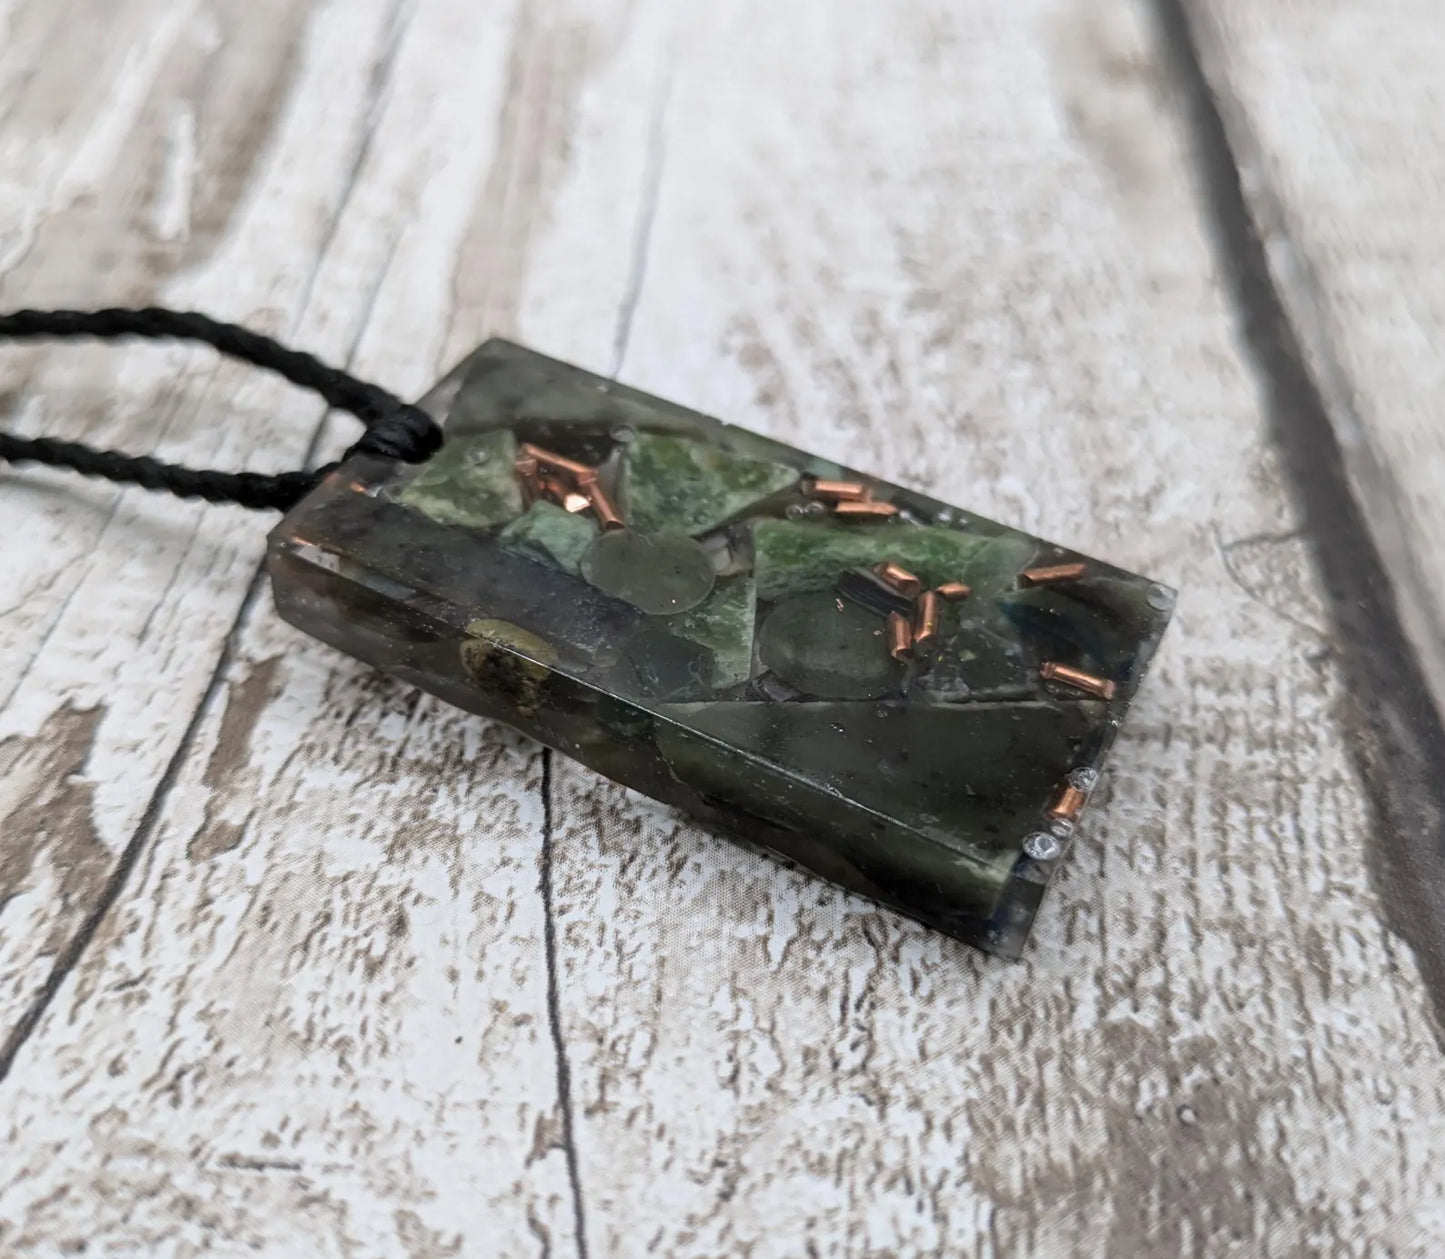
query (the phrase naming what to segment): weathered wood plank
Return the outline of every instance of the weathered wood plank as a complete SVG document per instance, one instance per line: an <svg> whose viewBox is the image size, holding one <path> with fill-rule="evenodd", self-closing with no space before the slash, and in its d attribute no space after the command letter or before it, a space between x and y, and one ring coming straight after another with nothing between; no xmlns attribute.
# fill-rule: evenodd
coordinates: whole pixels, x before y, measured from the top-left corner
<svg viewBox="0 0 1445 1259"><path fill-rule="evenodd" d="M1431 0L1392 0L1368 5L1291 3L1283 0L1191 0L1186 6L1241 167L1253 215L1266 240L1272 273L1324 397L1355 491L1393 580L1395 595L1440 707L1445 712L1445 590L1440 580L1445 531L1445 435L1436 406L1445 375L1438 347L1445 324L1445 253L1438 228L1445 171L1445 127L1437 101L1437 68L1445 51L1445 29Z"/></svg>
<svg viewBox="0 0 1445 1259"><path fill-rule="evenodd" d="M539 750L384 682L277 623L263 600L229 646L220 679L130 884L0 1089L0 1113L16 1169L0 1198L0 1248L45 1248L83 1237L116 1250L186 1252L222 1237L275 1254L569 1254L580 1250L551 1024L541 881L544 813ZM367 118L365 146L354 153L345 208L327 226L326 248L311 280L313 344L355 343L359 370L415 393L483 332L527 329L537 342L605 370L627 286L649 111L632 86L656 45L646 14L629 24L623 5L564 3L499 9L435 0L392 22L371 99L351 106ZM562 189L591 214L588 239L543 251L545 230ZM292 198L322 197L336 173L297 166L295 151L275 140L265 164L290 170ZM269 259L260 235L212 265L212 279ZM66 766L29 753L29 781L60 794ZM274 205L263 186L248 194L273 230L299 211ZM268 433L243 412L231 457ZM265 522L246 517L236 529L258 544ZM86 734L85 717L65 711L72 743ZM80 1130L95 1134L84 1158L73 1157Z"/></svg>
<svg viewBox="0 0 1445 1259"><path fill-rule="evenodd" d="M7 97L5 183L15 228L0 289L6 305L158 300L249 320L343 354L351 334L333 301L321 321L310 296L365 128L370 62L386 48L388 6L379 2L318 11L284 3L189 5L132 2L105 7L98 23L56 21L56 5L27 3L11 17L3 74ZM6 470L0 516L10 603L0 624L6 668L0 683L0 757L15 767L0 787L0 829L22 837L7 862L0 960L1 1025L8 1034L30 1008L57 954L91 909L136 829L209 679L259 558L262 540L254 517L24 470ZM204 354L176 349L92 350L68 346L6 354L2 371L22 427L55 431L202 465L292 467L303 457L321 405ZM349 304L348 323L364 315L365 292ZM315 181L295 178L302 153ZM217 96L227 106L219 120L208 112ZM55 792L71 803L52 813ZM224 412L227 424L198 419Z"/></svg>
<svg viewBox="0 0 1445 1259"><path fill-rule="evenodd" d="M1151 49L1127 5L832 4L717 6L683 34L668 102L659 203L624 374L630 381L915 482L1182 585L1178 620L1118 750L1109 801L1093 816L1022 966L999 965L809 879L721 843L563 763L557 766L557 882L564 1010L578 1112L579 1171L593 1246L606 1253L1175 1255L1426 1254L1445 1240L1435 1146L1445 1135L1445 1097L1426 995L1409 954L1381 926L1360 839L1372 822L1333 713L1343 696L1308 559L1280 483L1252 383L1239 364Z"/></svg>
<svg viewBox="0 0 1445 1259"><path fill-rule="evenodd" d="M21 1254L97 1236L118 1253L183 1252L219 1240L271 1254L456 1253L489 1238L499 1254L570 1253L573 1217L548 1022L537 862L543 819L538 752L517 739L448 717L411 692L350 670L266 617L242 639L221 706L209 713L198 740L208 753L191 761L141 872L12 1075L3 1102L11 1178L0 1200L7 1249ZM417 780L433 784L429 803L414 792Z"/></svg>
<svg viewBox="0 0 1445 1259"><path fill-rule="evenodd" d="M1412 945L1434 998L1437 1019L1445 1015L1445 786L1438 769L1445 760L1445 714L1431 688L1430 635L1420 638L1418 611L1430 585L1411 573L1408 553L1381 523L1390 523L1365 471L1380 467L1357 435L1360 426L1339 411L1340 375L1331 364L1315 313L1299 300L1295 247L1279 227L1246 116L1221 82L1217 42L1200 8L1188 8L1183 0L1154 0L1160 38L1180 93L1181 112L1199 174L1196 186L1214 238L1221 275L1236 307L1240 341L1254 370L1284 475L1312 546L1337 643L1341 680L1349 699L1339 708L1375 818L1367 846L1370 868L1388 925Z"/></svg>

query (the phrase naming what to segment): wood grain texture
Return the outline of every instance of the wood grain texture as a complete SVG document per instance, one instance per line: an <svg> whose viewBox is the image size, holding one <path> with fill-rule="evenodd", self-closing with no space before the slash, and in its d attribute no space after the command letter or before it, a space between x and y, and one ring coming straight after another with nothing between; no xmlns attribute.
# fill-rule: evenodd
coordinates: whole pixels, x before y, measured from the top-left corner
<svg viewBox="0 0 1445 1259"><path fill-rule="evenodd" d="M1389 926L1412 945L1440 1017L1445 1016L1445 786L1438 769L1445 761L1445 713L1432 691L1430 651L1421 651L1416 611L1429 596L1388 529L1381 530L1380 499L1361 481L1361 469L1372 461L1338 411L1339 380L1321 349L1318 324L1300 312L1299 290L1282 264L1297 253L1272 214L1247 120L1220 79L1218 47L1202 12L1180 0L1154 0L1159 33L1180 97L1180 113L1199 175L1197 185L1227 289L1238 314L1240 342L1256 375L1279 461L1315 557L1349 702L1340 710L1375 819L1367 841L1368 862Z"/></svg>
<svg viewBox="0 0 1445 1259"><path fill-rule="evenodd" d="M1436 226L1445 210L1445 131L1433 68L1445 57L1445 25L1431 0L1392 0L1368 5L1261 0L1190 0L1189 11L1243 171L1251 209L1268 246L1271 269L1327 405L1357 495L1394 580L1396 596L1440 707L1445 710L1445 591L1441 579L1445 531L1445 441L1435 401L1445 380L1439 345L1445 322L1445 255Z"/></svg>
<svg viewBox="0 0 1445 1259"><path fill-rule="evenodd" d="M576 1068L581 1180L595 1244L617 1254L643 1241L665 1254L1425 1254L1440 1243L1442 1182L1423 1152L1442 1136L1444 1095L1426 998L1411 960L1379 925L1359 838L1370 822L1332 713L1342 698L1314 582L1213 282L1155 61L1122 6L906 6L841 16L833 5L731 6L693 33L670 97L659 207L625 375L643 386L848 457L1178 583L1184 592L1175 626L1117 752L1111 795L1053 896L1022 967L994 963L807 879L713 841L579 771L559 766L559 897L568 1037ZM747 106L756 83L770 84L766 108Z"/></svg>
<svg viewBox="0 0 1445 1259"><path fill-rule="evenodd" d="M110 21L80 31L54 19L54 5L25 5L10 17L13 95L8 108L10 221L25 227L1 284L6 302L154 300L210 308L344 354L352 329L336 325L337 303L319 320L310 293L319 272L355 281L355 262L328 249L333 219L348 198L348 170L365 135L366 59L350 63L340 49L380 50L387 33L382 6L353 7L301 44L288 7L128 5L101 6ZM9 596L1 736L14 755L49 755L62 712L91 712L96 724L82 760L94 796L85 826L45 829L20 882L9 885L0 967L10 1023L33 998L58 940L71 935L118 857L144 822L146 806L206 686L259 558L261 540L248 516L30 472L6 474L3 516ZM294 466L304 455L321 406L194 351L152 348L123 352L68 347L8 354L4 366L20 427L55 429L177 460L262 467ZM258 139L236 147L233 118L215 134L193 126L188 141L165 142L167 118L198 116L194 97L249 70L259 91L277 93L275 64L310 55L318 73L286 88L293 112L262 108L273 151L261 162ZM208 219L230 218L223 235L185 251L158 247L145 212L177 183L194 189ZM60 898L52 893L77 844L97 854L85 887ZM251 40L223 40L223 24L250 11ZM20 68L59 61L65 76L56 84ZM302 149L325 184L299 180L293 173ZM207 175L240 162L245 188ZM227 208L203 190L215 183L232 188ZM232 419L225 426L195 420L220 408ZM276 41L261 52L253 44L264 26ZM204 64L190 75L177 71L191 57ZM26 45L31 25L45 37Z"/></svg>
<svg viewBox="0 0 1445 1259"><path fill-rule="evenodd" d="M685 12L660 0L282 5L116 3L88 46L56 14L93 5L20 0L0 51L1 193L26 235L4 254L6 303L89 299L103 259L116 291L250 318L413 393L486 332L497 332L806 446L826 450L1183 586L1178 617L1024 963L999 964L763 857L728 845L497 728L445 709L292 634L250 590L262 539L255 519L19 471L2 474L0 558L18 577L0 641L13 694L0 713L0 1028L40 1013L0 1088L0 1252L130 1255L1359 1255L1434 1256L1445 1243L1445 1081L1416 960L1383 923L1364 859L1371 818L1347 741L1337 643L1203 236L1162 68L1131 3L728 3ZM149 447L194 461L295 463L319 417L315 405L194 356L53 351L5 359L18 422ZM35 1005L55 958L109 884L118 899L48 1005Z"/></svg>
<svg viewBox="0 0 1445 1259"><path fill-rule="evenodd" d="M139 809L160 783L135 872L37 1033L22 1045L0 1103L13 1164L0 1200L0 1250L37 1253L88 1244L112 1254L187 1254L234 1247L278 1254L568 1254L579 1248L548 986L540 876L545 808L539 750L380 680L279 625L265 603L245 602L268 521L180 508L214 531L191 543L211 566L223 544L240 557L225 573L228 620L208 637L179 611L153 611L196 635L184 644L217 677L156 692L155 661L124 684L170 710L168 755L185 734L185 706L203 705L167 783L161 756L113 771ZM270 138L258 160L275 182L248 181L248 213L224 233L216 275L256 272L270 287L292 282L292 222L339 184L339 200L315 220L303 315L286 333L405 391L419 392L461 345L513 327L531 238L543 231L575 130L590 127L609 164L588 186L617 225L609 249L580 251L571 263L580 311L563 304L549 326L565 350L605 368L625 290L641 174L647 103L630 108L621 14L604 5L487 8L449 3L358 7L317 7L301 30L277 34L293 68L275 115L295 131ZM17 846L4 935L31 967L12 966L16 1021L36 982L113 872L125 832L110 846L93 840L100 713L71 698L32 736L2 745L13 827L49 864ZM180 447L183 457L221 462L268 450L280 464L300 460L319 409L279 414L276 391L255 389L251 408L223 396L193 405L229 417L226 448ZM310 124L327 124L318 93L353 127L344 168L312 168ZM133 579L137 598L208 597L149 574ZM60 361L45 395L63 399L84 378ZM106 440L154 441L138 418L132 431ZM322 442L339 448L345 424Z"/></svg>

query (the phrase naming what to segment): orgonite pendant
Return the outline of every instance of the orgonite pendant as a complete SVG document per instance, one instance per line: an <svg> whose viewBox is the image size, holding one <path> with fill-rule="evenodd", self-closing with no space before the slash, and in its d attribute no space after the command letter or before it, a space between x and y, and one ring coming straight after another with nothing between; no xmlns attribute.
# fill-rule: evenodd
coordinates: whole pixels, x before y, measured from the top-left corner
<svg viewBox="0 0 1445 1259"><path fill-rule="evenodd" d="M422 403L446 424L447 445L421 468L368 457L351 459L290 513L271 534L269 560L280 614L303 630L462 707L506 722L616 780L984 949L1015 957L1172 609L1174 591L920 495L495 339L448 375Z"/></svg>

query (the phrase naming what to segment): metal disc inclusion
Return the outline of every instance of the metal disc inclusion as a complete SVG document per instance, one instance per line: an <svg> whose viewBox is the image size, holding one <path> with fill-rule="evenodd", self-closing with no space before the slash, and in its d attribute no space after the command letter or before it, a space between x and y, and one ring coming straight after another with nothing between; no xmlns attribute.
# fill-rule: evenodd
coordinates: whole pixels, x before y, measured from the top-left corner
<svg viewBox="0 0 1445 1259"><path fill-rule="evenodd" d="M875 699L897 689L903 669L889 654L882 618L855 604L828 593L818 592L785 599L768 616L760 630L759 653L764 665L789 684L814 697L837 699Z"/></svg>
<svg viewBox="0 0 1445 1259"><path fill-rule="evenodd" d="M670 615L686 611L700 604L712 591L716 577L710 557L699 544L684 536L646 536L627 529L601 534L581 557L581 574L591 585L652 615Z"/></svg>

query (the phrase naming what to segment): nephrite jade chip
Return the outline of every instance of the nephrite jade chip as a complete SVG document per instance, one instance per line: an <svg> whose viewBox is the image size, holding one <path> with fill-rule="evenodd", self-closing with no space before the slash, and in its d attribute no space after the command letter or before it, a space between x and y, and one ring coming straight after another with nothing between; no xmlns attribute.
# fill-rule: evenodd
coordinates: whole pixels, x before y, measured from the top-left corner
<svg viewBox="0 0 1445 1259"><path fill-rule="evenodd" d="M1101 766L1168 621L1175 594L1170 588L497 339L480 347L422 401L448 432L442 451L422 467L358 456L334 472L271 533L269 563L279 612L300 629L464 708L505 722L614 779L683 810L713 830L767 847L844 886L998 955L1018 956L1048 882L1082 821Z"/></svg>

